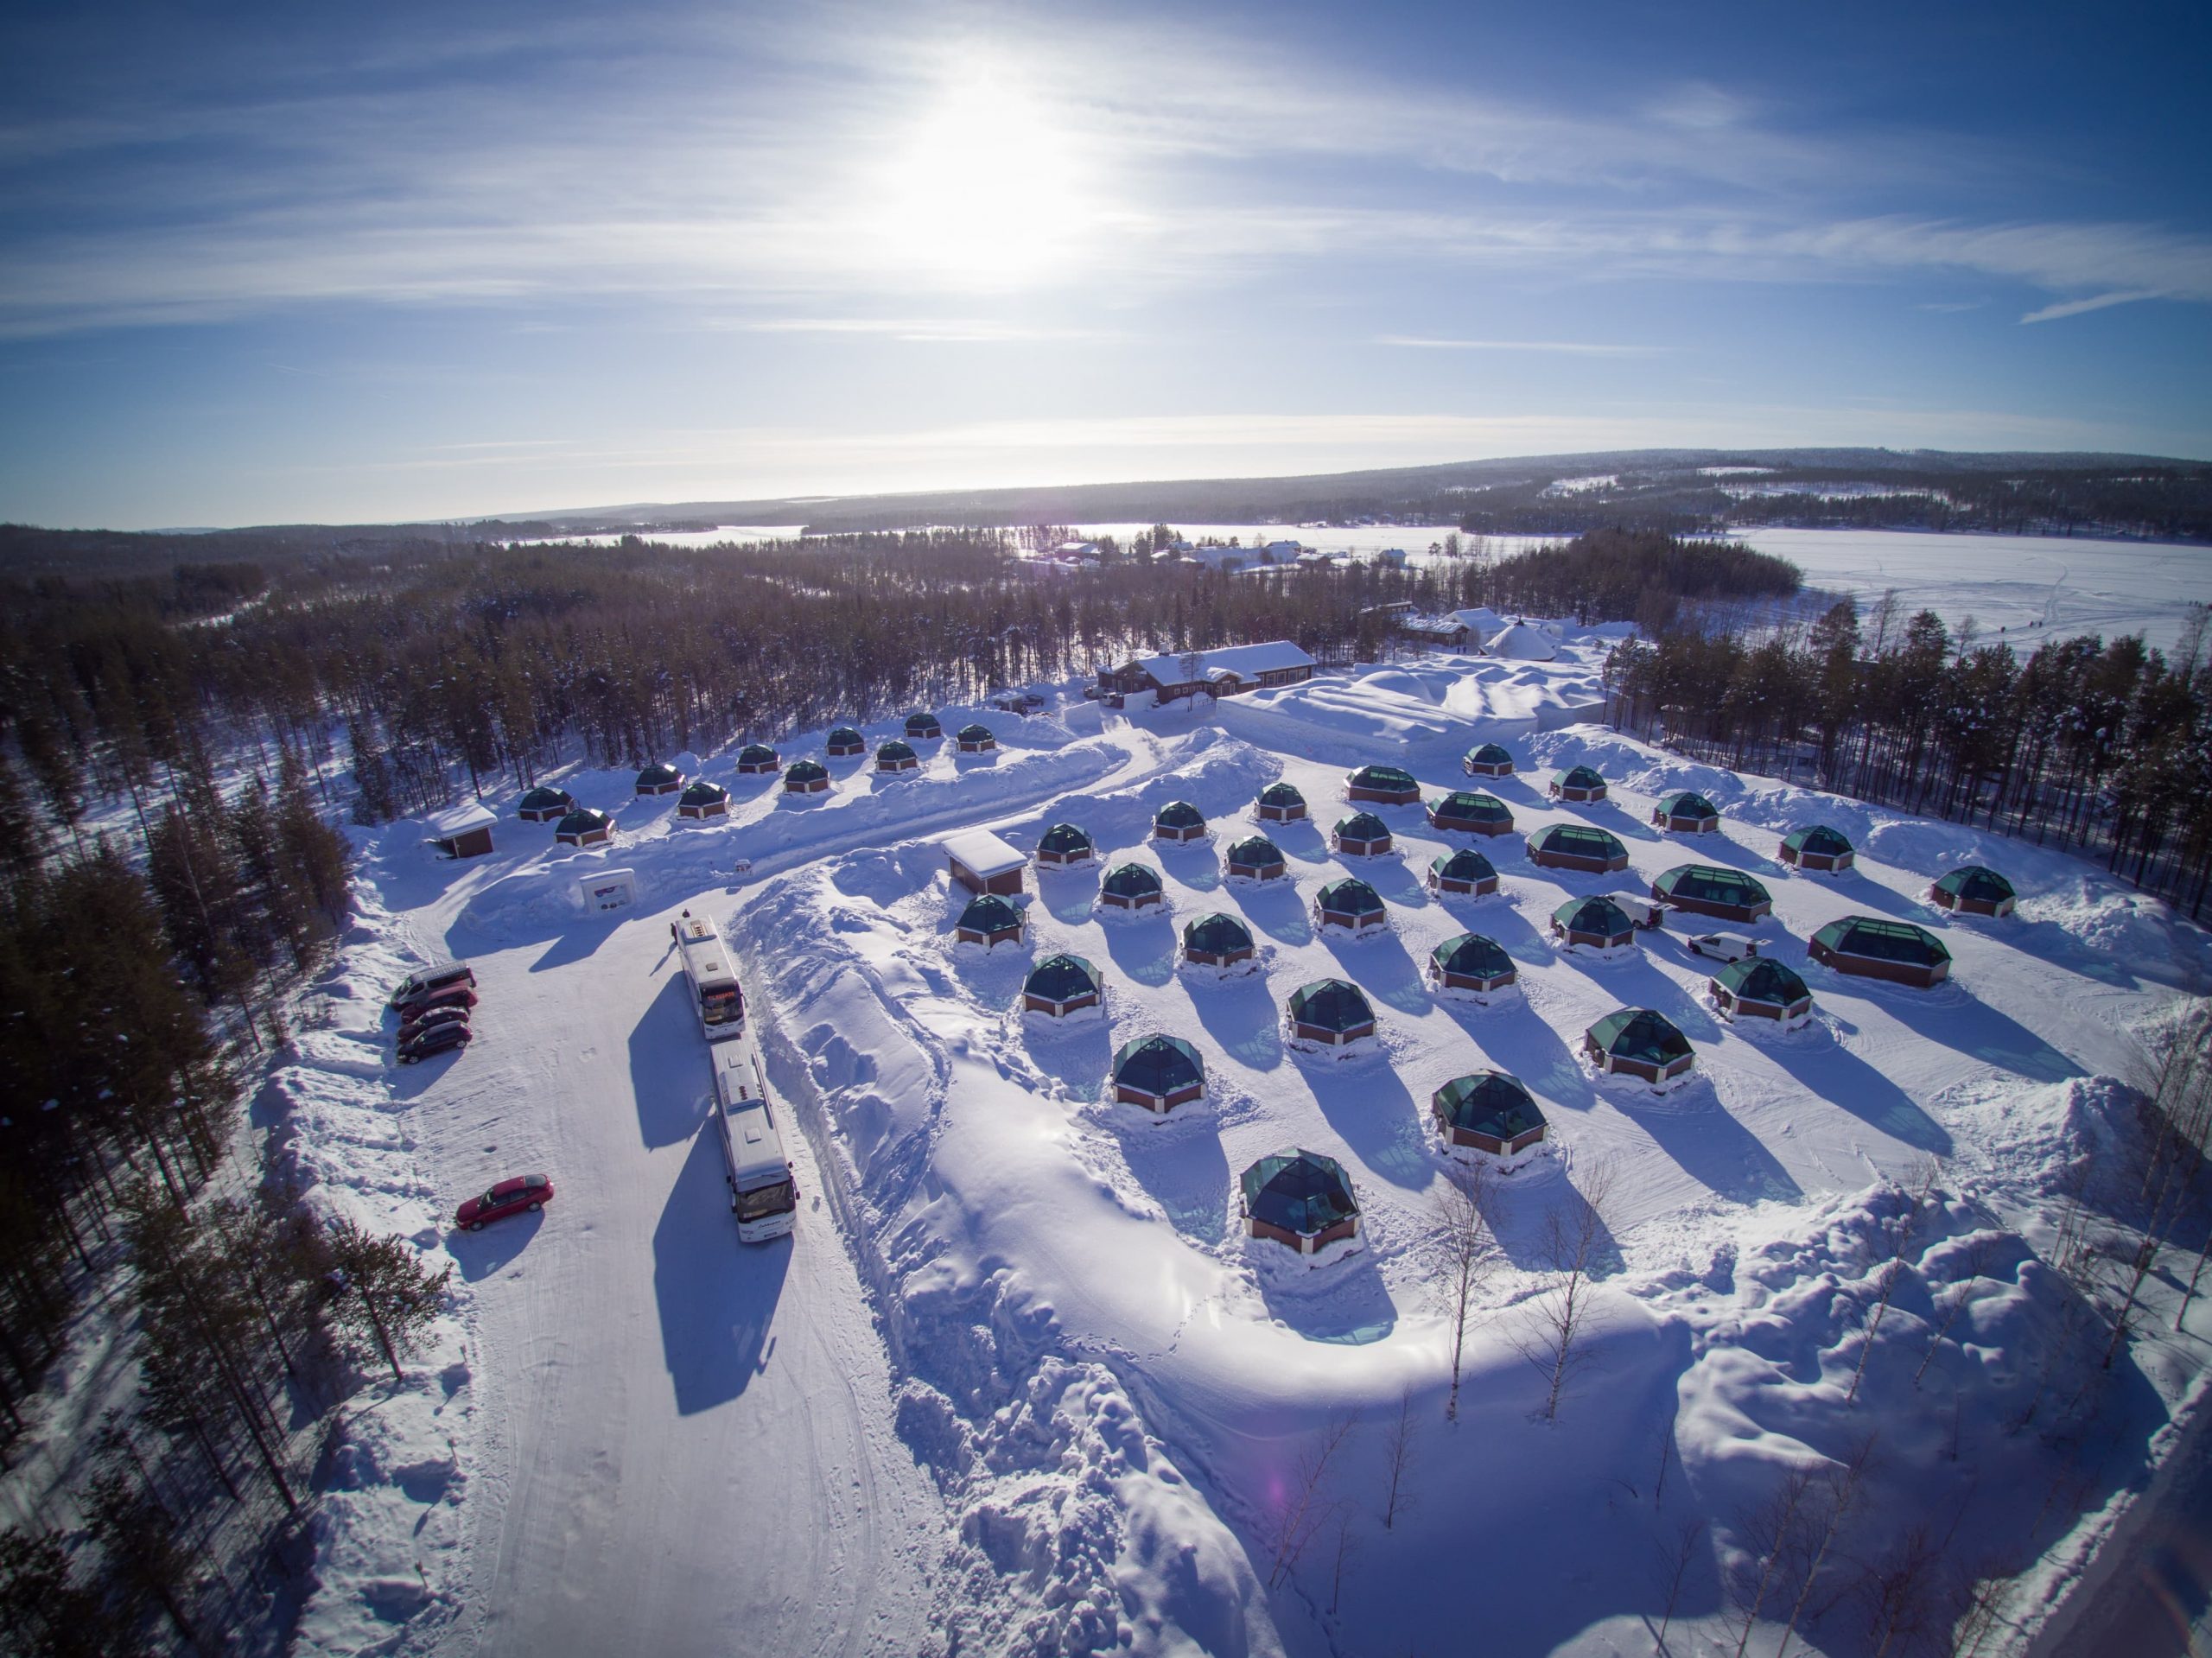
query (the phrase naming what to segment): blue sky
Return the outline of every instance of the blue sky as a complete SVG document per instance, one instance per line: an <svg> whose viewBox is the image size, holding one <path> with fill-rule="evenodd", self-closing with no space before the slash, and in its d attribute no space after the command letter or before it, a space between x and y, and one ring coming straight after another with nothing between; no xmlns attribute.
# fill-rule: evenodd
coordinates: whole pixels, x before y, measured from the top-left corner
<svg viewBox="0 0 2212 1658"><path fill-rule="evenodd" d="M118 526L454 517L613 503L1325 469L1661 443L2125 449L2212 457L2212 116L2202 82L2212 26L2196 7L1360 6L435 7L108 8L10 23L0 86L0 518Z"/></svg>

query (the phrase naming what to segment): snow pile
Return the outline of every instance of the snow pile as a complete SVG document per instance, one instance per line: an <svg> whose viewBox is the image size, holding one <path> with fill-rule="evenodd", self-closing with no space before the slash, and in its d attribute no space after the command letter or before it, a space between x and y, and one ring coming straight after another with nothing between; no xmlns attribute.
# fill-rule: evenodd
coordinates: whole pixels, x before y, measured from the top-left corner
<svg viewBox="0 0 2212 1658"><path fill-rule="evenodd" d="M1354 669L1352 677L1321 674L1308 682L1222 699L1208 715L1227 731L1257 745L1348 765L1386 757L1399 764L1398 748L1453 752L1478 740L1554 727L1585 717L1603 702L1601 654L1572 650L1558 663L1512 662L1447 655L1382 670Z"/></svg>

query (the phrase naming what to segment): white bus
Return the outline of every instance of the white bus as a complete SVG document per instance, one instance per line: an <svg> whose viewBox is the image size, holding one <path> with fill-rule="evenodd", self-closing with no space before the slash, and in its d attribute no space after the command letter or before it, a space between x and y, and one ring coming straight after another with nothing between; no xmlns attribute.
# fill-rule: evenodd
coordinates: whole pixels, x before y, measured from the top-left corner
<svg viewBox="0 0 2212 1658"><path fill-rule="evenodd" d="M750 1243L786 1236L793 1230L798 1193L791 1167L785 1158L755 1045L747 1039L716 1046L710 1051L715 1076L715 1117L740 1239Z"/></svg>
<svg viewBox="0 0 2212 1658"><path fill-rule="evenodd" d="M711 919L693 915L688 909L670 926L707 1040L713 1042L738 1038L745 1033L745 1010L743 996L731 957Z"/></svg>

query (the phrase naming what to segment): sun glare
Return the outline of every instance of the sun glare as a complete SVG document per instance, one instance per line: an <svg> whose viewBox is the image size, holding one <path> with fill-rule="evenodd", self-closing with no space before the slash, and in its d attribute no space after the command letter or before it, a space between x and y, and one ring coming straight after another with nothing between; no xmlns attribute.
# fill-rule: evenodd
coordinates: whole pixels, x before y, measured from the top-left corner
<svg viewBox="0 0 2212 1658"><path fill-rule="evenodd" d="M876 220L889 257L915 271L967 288L1024 285L1071 267L1096 218L1090 172L1080 143L1047 104L1005 75L971 72L947 88L915 123L888 134L884 205Z"/></svg>

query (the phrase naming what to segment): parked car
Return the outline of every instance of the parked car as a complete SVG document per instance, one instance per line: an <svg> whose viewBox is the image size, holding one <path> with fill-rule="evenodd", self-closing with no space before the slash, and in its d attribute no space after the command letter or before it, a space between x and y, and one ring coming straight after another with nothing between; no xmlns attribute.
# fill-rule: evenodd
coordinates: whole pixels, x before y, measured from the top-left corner
<svg viewBox="0 0 2212 1658"><path fill-rule="evenodd" d="M468 1024L471 1019L471 1009L455 1003L427 1006L399 1026L397 1042L403 1046L427 1030L454 1023Z"/></svg>
<svg viewBox="0 0 2212 1658"><path fill-rule="evenodd" d="M1688 946L1692 954L1712 956L1731 962L1755 956L1758 954L1758 942L1744 935L1719 931L1694 936L1688 940Z"/></svg>
<svg viewBox="0 0 2212 1658"><path fill-rule="evenodd" d="M465 961L449 960L416 969L401 981L390 994L388 1005L397 1008L437 991L454 985L474 986L476 981L471 965Z"/></svg>
<svg viewBox="0 0 2212 1658"><path fill-rule="evenodd" d="M456 1007L465 1010L474 1008L480 999L476 992L465 983L457 982L418 997L399 1007L398 1014L403 1023L417 1020L424 1012L434 1008Z"/></svg>
<svg viewBox="0 0 2212 1658"><path fill-rule="evenodd" d="M437 1026L423 1030L412 1039L398 1045L397 1057L401 1064L411 1064L440 1053L466 1047L473 1039L473 1032L466 1021Z"/></svg>
<svg viewBox="0 0 2212 1658"><path fill-rule="evenodd" d="M499 1182L482 1193L462 1203L456 1210L456 1223L471 1230L480 1230L486 1223L519 1213L537 1211L554 1197L555 1189L546 1174L530 1173Z"/></svg>
<svg viewBox="0 0 2212 1658"><path fill-rule="evenodd" d="M1668 906L1654 900L1630 893L1617 893L1606 895L1641 930L1656 930L1662 927Z"/></svg>

